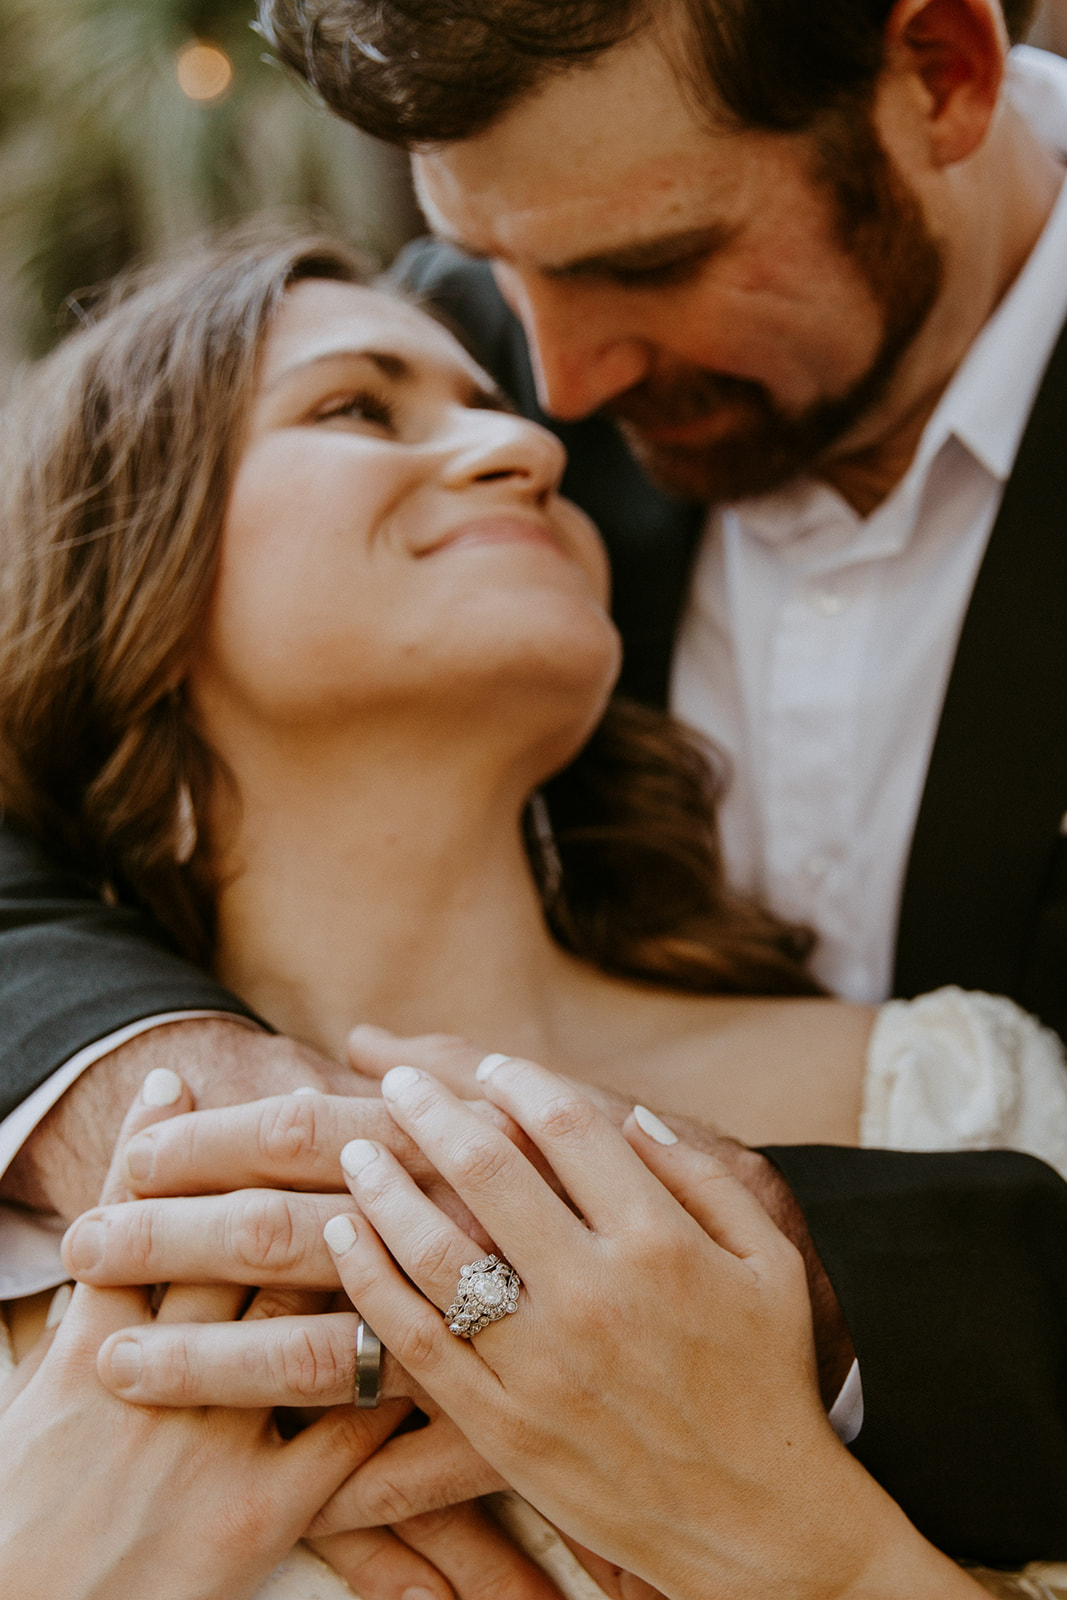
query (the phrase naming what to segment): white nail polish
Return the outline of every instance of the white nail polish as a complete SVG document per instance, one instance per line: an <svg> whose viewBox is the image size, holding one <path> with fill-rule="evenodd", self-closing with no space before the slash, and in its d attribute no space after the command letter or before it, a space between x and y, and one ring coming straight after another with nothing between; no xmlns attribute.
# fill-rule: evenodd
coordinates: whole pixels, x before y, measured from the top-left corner
<svg viewBox="0 0 1067 1600"><path fill-rule="evenodd" d="M144 1105L153 1108L162 1108L176 1104L183 1092L183 1082L177 1074L166 1068L152 1069L144 1081L141 1098Z"/></svg>
<svg viewBox="0 0 1067 1600"><path fill-rule="evenodd" d="M350 1218L346 1215L337 1215L327 1221L323 1229L323 1237L331 1251L339 1255L347 1252L356 1241L356 1231Z"/></svg>
<svg viewBox="0 0 1067 1600"><path fill-rule="evenodd" d="M346 1144L340 1153L340 1162L343 1169L349 1176L356 1177L368 1165L378 1157L378 1148L373 1142L363 1139L355 1139Z"/></svg>
<svg viewBox="0 0 1067 1600"><path fill-rule="evenodd" d="M45 1323L46 1329L51 1329L59 1326L71 1301L73 1294L73 1284L66 1283L59 1286L55 1292L50 1303Z"/></svg>
<svg viewBox="0 0 1067 1600"><path fill-rule="evenodd" d="M487 1081L500 1066L513 1058L505 1054L493 1053L484 1057L476 1069L475 1076L478 1082L483 1083Z"/></svg>
<svg viewBox="0 0 1067 1600"><path fill-rule="evenodd" d="M418 1082L421 1075L416 1069L407 1065L400 1065L390 1070L384 1077L381 1086L383 1095L387 1097L394 1095L401 1095L413 1087Z"/></svg>
<svg viewBox="0 0 1067 1600"><path fill-rule="evenodd" d="M635 1120L644 1133L654 1141L663 1146L670 1146L678 1143L678 1137L659 1117L642 1105L635 1105L633 1111Z"/></svg>

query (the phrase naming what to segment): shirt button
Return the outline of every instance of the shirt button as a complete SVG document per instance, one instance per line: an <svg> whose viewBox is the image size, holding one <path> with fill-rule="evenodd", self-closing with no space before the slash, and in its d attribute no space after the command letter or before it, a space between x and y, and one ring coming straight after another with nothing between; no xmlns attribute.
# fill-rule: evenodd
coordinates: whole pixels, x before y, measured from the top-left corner
<svg viewBox="0 0 1067 1600"><path fill-rule="evenodd" d="M832 618L840 615L847 609L848 603L846 597L838 592L827 589L815 590L811 597L811 605L818 614L828 618Z"/></svg>

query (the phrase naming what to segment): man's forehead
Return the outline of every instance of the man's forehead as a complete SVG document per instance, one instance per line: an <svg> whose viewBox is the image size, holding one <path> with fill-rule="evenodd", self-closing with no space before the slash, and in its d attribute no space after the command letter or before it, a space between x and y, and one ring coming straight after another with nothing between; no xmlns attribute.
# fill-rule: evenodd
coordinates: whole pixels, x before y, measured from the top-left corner
<svg viewBox="0 0 1067 1600"><path fill-rule="evenodd" d="M687 102L673 68L654 44L643 38L615 48L592 65L556 75L482 134L419 154L415 160L416 183L427 218L436 231L478 254L559 268L589 254L606 253L716 219L713 213L731 209L742 174L741 149L762 135L717 133Z"/></svg>

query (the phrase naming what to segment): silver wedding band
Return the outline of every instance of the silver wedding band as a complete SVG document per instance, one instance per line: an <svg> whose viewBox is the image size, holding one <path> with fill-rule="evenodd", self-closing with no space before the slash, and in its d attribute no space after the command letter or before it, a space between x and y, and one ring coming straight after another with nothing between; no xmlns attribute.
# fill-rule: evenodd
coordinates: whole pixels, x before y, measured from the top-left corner
<svg viewBox="0 0 1067 1600"><path fill-rule="evenodd" d="M355 1407L362 1409L371 1409L378 1406L382 1349L380 1340L362 1317L359 1318L356 1334L356 1362Z"/></svg>

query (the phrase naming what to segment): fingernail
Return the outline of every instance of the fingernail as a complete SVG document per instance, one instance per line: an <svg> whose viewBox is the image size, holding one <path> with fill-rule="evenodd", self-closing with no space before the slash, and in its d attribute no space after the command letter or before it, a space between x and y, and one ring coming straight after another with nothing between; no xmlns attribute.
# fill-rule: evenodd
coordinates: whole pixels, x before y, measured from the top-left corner
<svg viewBox="0 0 1067 1600"><path fill-rule="evenodd" d="M45 1323L46 1329L58 1327L62 1320L73 1296L73 1285L64 1283L57 1288L50 1303Z"/></svg>
<svg viewBox="0 0 1067 1600"><path fill-rule="evenodd" d="M476 1069L475 1075L477 1082L484 1083L492 1076L499 1066L511 1059L507 1054L493 1053L483 1058Z"/></svg>
<svg viewBox="0 0 1067 1600"><path fill-rule="evenodd" d="M390 1070L384 1077L381 1084L382 1093L386 1096L397 1095L402 1095L415 1086L421 1075L416 1069L407 1065L400 1065Z"/></svg>
<svg viewBox="0 0 1067 1600"><path fill-rule="evenodd" d="M378 1147L370 1141L363 1139L354 1139L345 1145L340 1154L340 1160L343 1170L351 1176L355 1177L369 1164L379 1156Z"/></svg>
<svg viewBox="0 0 1067 1600"><path fill-rule="evenodd" d="M296 1087L291 1093L295 1096L307 1096L322 1095L323 1091L314 1086L308 1085Z"/></svg>
<svg viewBox="0 0 1067 1600"><path fill-rule="evenodd" d="M141 1378L143 1362L142 1351L138 1342L130 1339L120 1339L110 1349L106 1358L106 1368L111 1387L122 1390L132 1388L137 1385Z"/></svg>
<svg viewBox="0 0 1067 1600"><path fill-rule="evenodd" d="M70 1268L76 1273L91 1272L100 1264L104 1256L105 1234L105 1225L101 1220L84 1219L74 1223L65 1236L65 1258Z"/></svg>
<svg viewBox="0 0 1067 1600"><path fill-rule="evenodd" d="M635 1105L633 1109L634 1118L638 1125L647 1136L662 1146L669 1146L679 1143L678 1136L654 1113L642 1105Z"/></svg>
<svg viewBox="0 0 1067 1600"><path fill-rule="evenodd" d="M355 1244L357 1236L355 1227L349 1215L338 1215L328 1220L323 1229L323 1237L329 1248L336 1254L344 1254Z"/></svg>
<svg viewBox="0 0 1067 1600"><path fill-rule="evenodd" d="M128 1178L135 1184L141 1184L150 1180L154 1168L155 1142L150 1136L141 1136L131 1140L124 1153L124 1162Z"/></svg>
<svg viewBox="0 0 1067 1600"><path fill-rule="evenodd" d="M162 1108L176 1104L183 1092L183 1082L177 1074L166 1068L156 1068L149 1073L144 1082L141 1097L144 1105L154 1108Z"/></svg>

